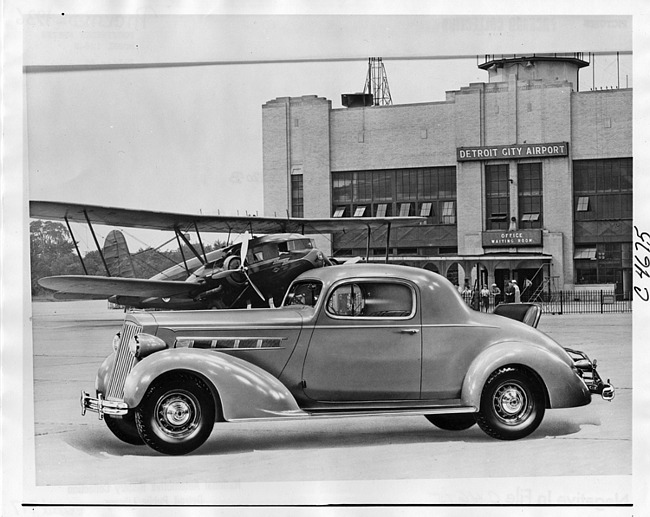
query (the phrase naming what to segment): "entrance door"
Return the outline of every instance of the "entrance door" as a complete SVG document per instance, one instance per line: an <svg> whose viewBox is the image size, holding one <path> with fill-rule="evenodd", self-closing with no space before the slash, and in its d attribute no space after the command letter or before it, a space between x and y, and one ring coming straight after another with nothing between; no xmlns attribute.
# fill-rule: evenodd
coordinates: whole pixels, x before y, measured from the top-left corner
<svg viewBox="0 0 650 517"><path fill-rule="evenodd" d="M416 286L400 281L383 280L346 281L333 290L322 309L307 352L303 369L304 394L313 400L335 402L418 399L420 395L422 336L420 314L416 304Z"/></svg>
<svg viewBox="0 0 650 517"><path fill-rule="evenodd" d="M495 282L503 294L505 289L505 285L510 278L510 271L507 269L495 269Z"/></svg>

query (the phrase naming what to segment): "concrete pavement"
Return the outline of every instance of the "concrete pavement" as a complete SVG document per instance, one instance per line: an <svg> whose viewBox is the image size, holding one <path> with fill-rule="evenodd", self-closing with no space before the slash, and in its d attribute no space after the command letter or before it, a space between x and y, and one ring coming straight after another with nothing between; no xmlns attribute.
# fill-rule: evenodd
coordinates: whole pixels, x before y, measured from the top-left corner
<svg viewBox="0 0 650 517"><path fill-rule="evenodd" d="M579 492L583 498L606 497L619 503L631 500L628 481L632 470L632 337L631 314L543 316L539 327L563 345L585 351L590 357L599 359L599 371L617 387L617 398L609 404L598 397L587 407L548 411L540 428L527 439L511 442L494 441L476 427L462 432L441 431L421 417L375 417L263 423L217 424L208 442L195 453L184 457L164 457L146 448L120 443L94 415L80 416L78 397L81 389L92 391L97 367L110 351L111 338L120 327L123 312L106 309L106 302L33 303L34 498L49 498L58 487L83 487L72 495L82 501L101 493L100 498L146 501L160 497L160 490L142 490L143 486L171 485L164 495L175 500L232 501L241 499L266 503L310 496L314 486L332 486L331 498L340 501L363 499L366 503L375 501L482 502L505 502L509 499L556 500ZM268 492L268 483L286 488L301 483L302 491ZM566 476L576 480L567 495ZM210 485L209 493L197 488L196 482ZM243 487L266 487L252 492ZM427 487L412 491L422 482ZM183 490L172 498L179 485ZM102 488L119 486L120 490Z"/></svg>

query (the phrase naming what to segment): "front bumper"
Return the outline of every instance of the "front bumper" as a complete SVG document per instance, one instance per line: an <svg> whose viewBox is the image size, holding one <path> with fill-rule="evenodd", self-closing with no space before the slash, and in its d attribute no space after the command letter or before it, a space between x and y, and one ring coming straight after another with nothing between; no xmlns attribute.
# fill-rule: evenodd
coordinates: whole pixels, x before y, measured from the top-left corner
<svg viewBox="0 0 650 517"><path fill-rule="evenodd" d="M574 366L585 384L591 393L598 394L605 400L610 401L615 397L615 389L608 378L607 382L604 382L597 371L597 362L594 358L592 362L587 355L583 352L567 348L565 349L574 361Z"/></svg>
<svg viewBox="0 0 650 517"><path fill-rule="evenodd" d="M115 400L110 400L104 399L101 393L98 393L96 398L91 397L88 393L82 391L80 400L81 406L81 413L83 417L87 411L96 412L100 420L106 415L116 416L121 415L126 415L129 409L128 405L123 401Z"/></svg>

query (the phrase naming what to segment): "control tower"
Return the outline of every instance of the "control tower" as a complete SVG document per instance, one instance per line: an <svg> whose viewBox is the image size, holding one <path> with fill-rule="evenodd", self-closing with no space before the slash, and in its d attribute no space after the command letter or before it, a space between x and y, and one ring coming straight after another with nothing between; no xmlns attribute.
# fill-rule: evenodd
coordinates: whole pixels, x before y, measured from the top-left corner
<svg viewBox="0 0 650 517"><path fill-rule="evenodd" d="M533 54L519 55L515 54L505 55L491 55L479 56L478 61L482 58L483 62L477 65L480 68L487 71L489 75L489 82L506 82L513 74L520 80L568 81L573 84L574 90L578 91L578 75L581 68L589 66L589 62L584 59L583 53L562 53L558 54Z"/></svg>

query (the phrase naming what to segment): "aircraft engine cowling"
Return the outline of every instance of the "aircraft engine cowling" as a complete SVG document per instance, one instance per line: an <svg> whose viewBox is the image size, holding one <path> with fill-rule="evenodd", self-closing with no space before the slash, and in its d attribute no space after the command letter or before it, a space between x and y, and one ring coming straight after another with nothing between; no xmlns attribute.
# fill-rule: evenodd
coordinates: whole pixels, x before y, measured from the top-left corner
<svg viewBox="0 0 650 517"><path fill-rule="evenodd" d="M236 255L232 255L225 258L223 265L223 270L238 270L241 265L241 260L239 256ZM234 286L241 286L246 283L246 277L238 271L233 273L227 277L227 282Z"/></svg>

